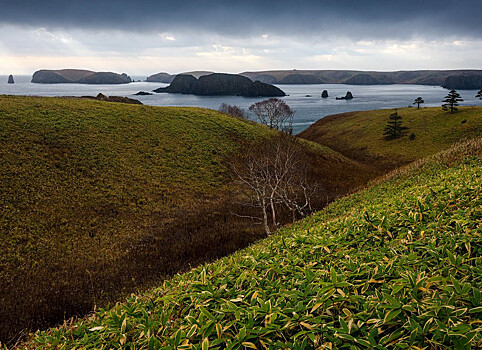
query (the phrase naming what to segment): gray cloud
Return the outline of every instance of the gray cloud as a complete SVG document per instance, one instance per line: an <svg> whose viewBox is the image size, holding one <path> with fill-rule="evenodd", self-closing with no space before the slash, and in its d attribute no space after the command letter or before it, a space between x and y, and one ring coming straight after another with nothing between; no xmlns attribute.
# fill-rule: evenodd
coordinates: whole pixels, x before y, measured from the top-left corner
<svg viewBox="0 0 482 350"><path fill-rule="evenodd" d="M0 23L57 28L107 29L135 31L204 31L237 37L262 33L309 36L338 35L358 39L404 39L412 37L437 38L445 36L475 38L482 36L482 0L442 1L437 0L379 1L357 1L353 0L341 1L302 1L296 2L284 0L272 1L257 1L249 0L234 2L207 0L185 0L181 2L161 0L145 0L141 2L126 0L111 1L101 0L68 1L54 0L41 1L21 0L0 0Z"/></svg>

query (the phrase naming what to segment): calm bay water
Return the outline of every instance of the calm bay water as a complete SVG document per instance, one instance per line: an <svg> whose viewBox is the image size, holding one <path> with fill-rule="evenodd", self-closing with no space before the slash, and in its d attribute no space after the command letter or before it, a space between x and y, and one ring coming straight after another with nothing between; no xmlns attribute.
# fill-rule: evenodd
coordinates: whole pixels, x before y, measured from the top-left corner
<svg viewBox="0 0 482 350"><path fill-rule="evenodd" d="M407 107L413 103L414 99L420 96L425 100L424 106L440 106L442 101L448 90L435 86L409 85L391 85L357 86L338 84L323 84L321 85L278 85L288 96L282 98L295 110L294 123L294 132L299 133L318 120L328 115L353 111ZM0 94L17 95L48 96L80 96L89 95L94 96L100 93L107 95L125 96L138 99L146 105L161 106L178 106L201 107L213 109L218 109L222 103L232 104L247 109L251 104L263 100L263 98L247 98L235 96L200 96L176 94L156 94L149 96L132 96L138 91L151 91L159 87L167 86L167 84L142 82L120 85L45 84L34 84L30 83L31 76L15 76L15 84L7 84L7 76L0 76ZM477 90L461 90L459 92L464 100L460 105L482 105L482 101L475 98ZM354 94L354 100L336 100L335 97L340 97L345 95L348 90ZM329 98L323 100L320 93L324 90L328 90ZM132 77L137 80L145 79L145 77Z"/></svg>

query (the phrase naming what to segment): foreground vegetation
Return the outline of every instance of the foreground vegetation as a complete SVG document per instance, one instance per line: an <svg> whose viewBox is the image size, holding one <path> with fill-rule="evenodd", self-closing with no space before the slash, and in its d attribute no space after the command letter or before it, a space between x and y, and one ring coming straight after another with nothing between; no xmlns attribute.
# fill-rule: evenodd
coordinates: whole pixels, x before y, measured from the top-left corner
<svg viewBox="0 0 482 350"><path fill-rule="evenodd" d="M0 96L0 304L0 342L9 342L25 329L35 330L56 324L73 315L82 315L134 291L149 286L172 274L228 254L262 237L264 230L251 219L231 214L255 215L240 201L233 201L236 186L230 177L229 162L243 144L274 135L267 127L212 111L198 108L163 108L74 99ZM307 155L318 171L316 177L324 182L323 194L318 202L324 205L329 200L365 183L372 175L353 162L327 148L305 142ZM279 215L280 223L292 220Z"/></svg>
<svg viewBox="0 0 482 350"><path fill-rule="evenodd" d="M388 118L395 111L391 110L384 110L353 112L325 117L302 132L299 136L329 147L352 159L371 165L380 170L389 170L399 166L446 149L455 142L465 138L482 137L482 107L460 107L458 113L451 114L444 111L439 107L428 108L406 108L398 109L398 113L403 119L403 126L408 127L407 136L388 141L384 139L383 134Z"/></svg>
<svg viewBox="0 0 482 350"><path fill-rule="evenodd" d="M480 288L482 284L482 162L482 139L455 147L428 160L420 161L389 176L363 191L336 201L324 210L265 240L214 263L204 265L164 282L162 286L140 295L133 295L125 302L69 325L35 335L28 344L28 348L128 348L132 349L185 348L205 349L210 348L289 348L294 349L317 348L383 349L392 348L431 348L464 349L482 347L482 296Z"/></svg>

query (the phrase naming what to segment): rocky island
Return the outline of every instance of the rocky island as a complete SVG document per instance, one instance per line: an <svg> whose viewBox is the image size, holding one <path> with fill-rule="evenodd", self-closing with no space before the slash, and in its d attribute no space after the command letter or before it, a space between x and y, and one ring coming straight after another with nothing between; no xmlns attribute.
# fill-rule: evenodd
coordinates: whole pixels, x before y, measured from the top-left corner
<svg viewBox="0 0 482 350"><path fill-rule="evenodd" d="M159 93L177 93L199 95L209 96L210 95L234 95L246 97L282 97L286 94L280 89L272 85L256 81L254 82L250 79L241 75L231 74L214 73L199 77L199 79L191 75L177 75L168 87L156 89L154 92Z"/></svg>
<svg viewBox="0 0 482 350"><path fill-rule="evenodd" d="M147 77L146 82L156 82L169 84L173 81L176 76L176 75L177 74L172 75L168 73L164 72L160 72L149 76ZM215 72L209 71L188 71L190 72L185 72L178 74L177 75L191 75L195 77L196 78L200 78L201 76L213 74Z"/></svg>
<svg viewBox="0 0 482 350"><path fill-rule="evenodd" d="M8 80L8 84L14 84L14 79L13 75L9 75Z"/></svg>
<svg viewBox="0 0 482 350"><path fill-rule="evenodd" d="M37 71L33 74L31 82L33 83L48 84L74 83L83 84L126 84L132 82L132 80L126 73L119 74L111 72L96 72L87 70L69 69L65 69L61 70L41 70Z"/></svg>

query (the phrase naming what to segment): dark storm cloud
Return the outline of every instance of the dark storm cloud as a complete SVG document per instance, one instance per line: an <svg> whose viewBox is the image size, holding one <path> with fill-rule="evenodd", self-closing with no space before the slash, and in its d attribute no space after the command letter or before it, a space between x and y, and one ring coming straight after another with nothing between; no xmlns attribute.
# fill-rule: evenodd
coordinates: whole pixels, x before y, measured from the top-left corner
<svg viewBox="0 0 482 350"><path fill-rule="evenodd" d="M0 0L0 23L50 27L72 27L86 29L113 29L135 31L151 31L188 30L216 32L222 35L241 36L265 32L283 35L309 35L338 34L358 39L365 38L378 39L393 38L454 36L477 37L482 36L482 0L445 1L433 0L419 1L352 1L331 0L317 1L256 1L248 0L231 3L227 1L212 1L186 0L182 1L148 0L139 1L127 0L108 1L102 0L67 1L55 0L42 1L26 0Z"/></svg>

